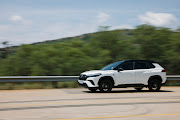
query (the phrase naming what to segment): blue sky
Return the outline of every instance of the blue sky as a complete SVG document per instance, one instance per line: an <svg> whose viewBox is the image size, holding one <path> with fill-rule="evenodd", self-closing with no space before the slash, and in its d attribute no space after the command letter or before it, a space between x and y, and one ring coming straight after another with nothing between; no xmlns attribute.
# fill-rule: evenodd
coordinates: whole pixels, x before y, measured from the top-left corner
<svg viewBox="0 0 180 120"><path fill-rule="evenodd" d="M27 44L37 42L54 39L66 37L74 36L86 33L96 32L99 25L100 26L112 26L111 29L133 28L138 25L146 23L156 26L168 27L174 29L180 27L180 0L0 0L0 42L7 41L13 45Z"/></svg>

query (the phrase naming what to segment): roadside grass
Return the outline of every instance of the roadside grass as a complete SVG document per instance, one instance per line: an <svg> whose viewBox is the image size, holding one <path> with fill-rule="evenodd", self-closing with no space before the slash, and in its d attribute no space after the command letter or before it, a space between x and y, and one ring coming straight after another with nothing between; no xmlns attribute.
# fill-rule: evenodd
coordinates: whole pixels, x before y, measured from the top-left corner
<svg viewBox="0 0 180 120"><path fill-rule="evenodd" d="M11 83L0 83L0 90L13 90L28 89L46 89L61 88L78 88L79 86L77 82L78 81L71 81L69 82L27 82ZM166 86L180 86L180 81L167 81L165 85Z"/></svg>
<svg viewBox="0 0 180 120"><path fill-rule="evenodd" d="M177 80L173 80L171 81L167 81L165 85L166 86L180 86L180 79L179 81Z"/></svg>
<svg viewBox="0 0 180 120"><path fill-rule="evenodd" d="M77 82L78 81L73 81L69 82L54 82L56 83L52 82L27 82L11 83L0 83L0 90L13 90L28 89L45 89L60 88L78 88L79 86Z"/></svg>

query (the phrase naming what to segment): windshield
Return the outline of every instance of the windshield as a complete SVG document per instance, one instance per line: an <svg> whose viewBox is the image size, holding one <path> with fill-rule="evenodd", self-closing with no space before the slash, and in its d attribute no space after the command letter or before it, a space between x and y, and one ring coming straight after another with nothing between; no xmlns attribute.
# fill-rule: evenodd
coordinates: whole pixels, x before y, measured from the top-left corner
<svg viewBox="0 0 180 120"><path fill-rule="evenodd" d="M101 69L103 70L112 70L117 67L117 66L123 62L124 61L119 61L114 63L113 63L104 67L104 68Z"/></svg>

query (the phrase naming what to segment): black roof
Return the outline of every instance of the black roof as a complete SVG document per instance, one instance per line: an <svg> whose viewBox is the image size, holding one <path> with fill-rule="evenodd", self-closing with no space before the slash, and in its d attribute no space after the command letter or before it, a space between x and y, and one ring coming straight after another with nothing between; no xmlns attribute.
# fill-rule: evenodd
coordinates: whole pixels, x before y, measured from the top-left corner
<svg viewBox="0 0 180 120"><path fill-rule="evenodd" d="M135 62L139 61L144 62L156 63L156 62L149 60L123 60L126 61L130 61Z"/></svg>

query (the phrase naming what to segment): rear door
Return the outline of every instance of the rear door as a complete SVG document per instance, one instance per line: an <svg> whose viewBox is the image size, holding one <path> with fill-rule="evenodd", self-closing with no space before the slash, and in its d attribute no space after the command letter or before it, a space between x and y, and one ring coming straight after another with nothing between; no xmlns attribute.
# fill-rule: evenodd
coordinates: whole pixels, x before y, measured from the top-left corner
<svg viewBox="0 0 180 120"><path fill-rule="evenodd" d="M142 61L135 61L134 63L134 67L135 79L135 83L140 84L147 84L147 80L148 80L151 73L151 69L150 71L148 62Z"/></svg>

